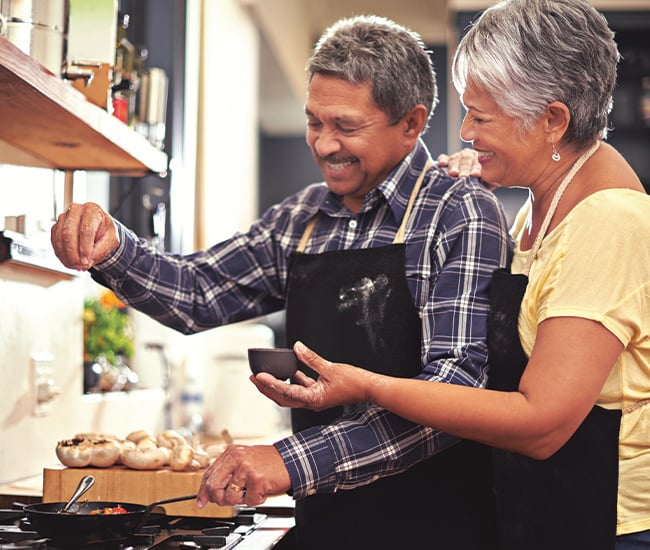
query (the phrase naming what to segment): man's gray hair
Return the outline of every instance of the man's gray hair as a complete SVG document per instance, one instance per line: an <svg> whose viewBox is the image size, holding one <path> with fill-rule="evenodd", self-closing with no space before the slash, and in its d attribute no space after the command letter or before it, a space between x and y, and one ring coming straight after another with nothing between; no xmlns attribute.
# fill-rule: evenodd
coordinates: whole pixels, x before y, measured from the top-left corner
<svg viewBox="0 0 650 550"><path fill-rule="evenodd" d="M395 124L417 104L425 105L430 118L438 101L435 73L429 52L418 34L388 19L379 16L367 15L339 20L326 30L316 44L312 57L307 61L308 80L318 73L335 76L353 84L371 82L373 98L378 107L387 114L391 124Z"/></svg>

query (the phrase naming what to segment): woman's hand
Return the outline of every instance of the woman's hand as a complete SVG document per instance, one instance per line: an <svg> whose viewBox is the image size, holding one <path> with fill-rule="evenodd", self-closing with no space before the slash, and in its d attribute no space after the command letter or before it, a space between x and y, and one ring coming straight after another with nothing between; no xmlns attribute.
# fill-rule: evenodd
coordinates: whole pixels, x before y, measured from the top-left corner
<svg viewBox="0 0 650 550"><path fill-rule="evenodd" d="M437 159L439 166L443 167L447 167L450 176L463 177L475 177L481 179L481 183L489 190L493 190L500 186L497 184L489 183L481 178L481 166L478 160L478 153L474 150L469 148L465 148L450 155L444 154L440 154Z"/></svg>
<svg viewBox="0 0 650 550"><path fill-rule="evenodd" d="M319 376L316 381L299 370L293 379L294 384L289 384L266 373L261 373L250 378L259 391L279 405L294 408L305 408L317 411L323 410L334 406L364 402L368 400L368 391L374 373L350 365L329 362L298 341L293 348L298 358L303 364L317 372Z"/></svg>
<svg viewBox="0 0 650 550"><path fill-rule="evenodd" d="M465 148L460 151L450 155L444 154L440 154L437 159L439 165L443 167L447 167L449 175L453 176L464 177L471 176L480 178L481 174L481 166L478 160L478 153L474 150L469 148Z"/></svg>

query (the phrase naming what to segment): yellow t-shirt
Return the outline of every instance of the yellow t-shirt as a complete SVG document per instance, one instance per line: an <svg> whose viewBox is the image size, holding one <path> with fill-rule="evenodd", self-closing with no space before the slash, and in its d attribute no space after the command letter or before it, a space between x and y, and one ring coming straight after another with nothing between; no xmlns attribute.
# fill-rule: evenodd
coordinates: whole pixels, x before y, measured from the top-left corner
<svg viewBox="0 0 650 550"><path fill-rule="evenodd" d="M596 403L605 408L623 410L619 440L619 484L617 522L617 535L650 529L650 196L630 190L608 189L591 195L578 204L558 226L546 235L530 271L528 285L522 304L518 327L523 349L530 357L539 323L548 318L563 316L581 317L599 322L622 342L625 348L609 375ZM513 225L513 235L518 236L523 230L530 204L525 204ZM511 272L521 273L528 254L516 247Z"/></svg>

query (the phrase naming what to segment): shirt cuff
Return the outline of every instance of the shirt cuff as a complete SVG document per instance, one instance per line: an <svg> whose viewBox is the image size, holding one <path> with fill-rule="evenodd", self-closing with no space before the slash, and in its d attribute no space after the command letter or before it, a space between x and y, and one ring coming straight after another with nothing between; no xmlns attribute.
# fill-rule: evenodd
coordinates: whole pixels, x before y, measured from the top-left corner
<svg viewBox="0 0 650 550"><path fill-rule="evenodd" d="M112 219L117 231L118 245L106 258L94 265L93 269L105 275L115 274L116 276L126 271L132 260L136 255L137 237L120 222L114 219Z"/></svg>
<svg viewBox="0 0 650 550"><path fill-rule="evenodd" d="M315 427L307 429L279 441L274 444L283 459L291 480L292 489L290 493L294 499L298 500L317 493L332 493L336 491L336 454L319 428Z"/></svg>

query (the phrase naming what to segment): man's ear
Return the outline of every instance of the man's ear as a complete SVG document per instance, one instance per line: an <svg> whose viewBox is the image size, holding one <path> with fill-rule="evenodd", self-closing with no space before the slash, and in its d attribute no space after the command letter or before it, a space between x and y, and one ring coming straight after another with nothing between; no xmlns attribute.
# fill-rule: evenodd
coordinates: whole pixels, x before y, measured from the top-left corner
<svg viewBox="0 0 650 550"><path fill-rule="evenodd" d="M403 117L402 121L405 125L405 136L411 138L417 138L425 128L428 117L428 112L425 106L421 104L418 104Z"/></svg>
<svg viewBox="0 0 650 550"><path fill-rule="evenodd" d="M569 109L564 103L557 101L548 104L545 113L545 127L548 137L548 141L551 143L556 143L560 142L567 130L571 119L571 115Z"/></svg>

